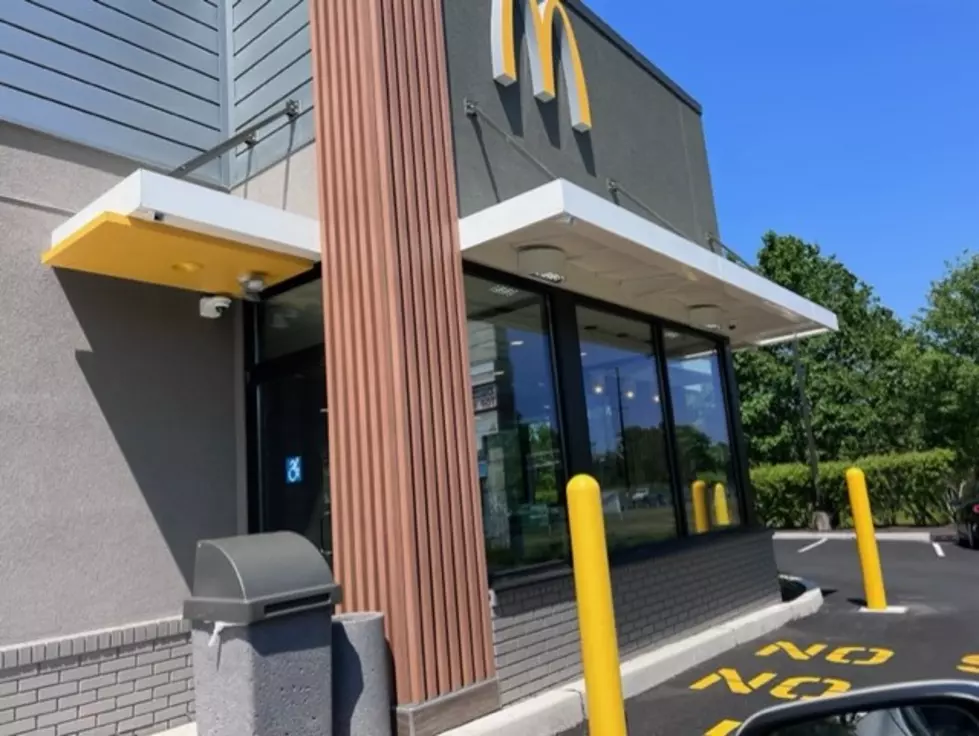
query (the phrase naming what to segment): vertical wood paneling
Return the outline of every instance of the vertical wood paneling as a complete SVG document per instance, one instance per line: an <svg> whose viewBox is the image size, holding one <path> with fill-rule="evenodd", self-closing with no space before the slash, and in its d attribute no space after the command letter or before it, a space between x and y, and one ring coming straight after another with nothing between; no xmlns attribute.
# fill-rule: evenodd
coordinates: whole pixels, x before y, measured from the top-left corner
<svg viewBox="0 0 979 736"><path fill-rule="evenodd" d="M441 0L310 0L321 223L330 413L330 460L336 571L344 589L347 609L384 611L395 662L398 703L420 702L489 678L494 670L475 455L456 197L452 160Z"/></svg>

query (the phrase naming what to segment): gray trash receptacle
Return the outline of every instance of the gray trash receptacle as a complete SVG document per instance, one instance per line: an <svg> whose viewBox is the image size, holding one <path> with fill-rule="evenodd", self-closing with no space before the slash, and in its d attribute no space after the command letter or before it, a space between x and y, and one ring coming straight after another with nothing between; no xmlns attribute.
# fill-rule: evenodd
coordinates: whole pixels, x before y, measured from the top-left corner
<svg viewBox="0 0 979 736"><path fill-rule="evenodd" d="M331 620L334 606L340 602L341 590L323 556L306 538L291 532L270 533L201 541L197 545L192 596L184 603L184 617L192 621L192 642L196 717L199 736L331 736Z"/></svg>
<svg viewBox="0 0 979 736"><path fill-rule="evenodd" d="M391 692L392 686L383 614L376 612L341 614L333 618L332 625L334 679L333 686L333 736L390 736L392 732Z"/></svg>

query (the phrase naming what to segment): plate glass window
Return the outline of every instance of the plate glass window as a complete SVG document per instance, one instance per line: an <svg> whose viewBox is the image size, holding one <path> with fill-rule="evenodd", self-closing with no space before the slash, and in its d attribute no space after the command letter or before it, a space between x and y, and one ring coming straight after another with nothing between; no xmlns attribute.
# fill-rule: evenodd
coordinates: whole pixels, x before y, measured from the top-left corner
<svg viewBox="0 0 979 736"><path fill-rule="evenodd" d="M677 536L677 526L668 460L660 380L651 325L646 323L579 306L577 313L582 368L594 473L602 492L609 549L629 548Z"/></svg>
<svg viewBox="0 0 979 736"><path fill-rule="evenodd" d="M268 360L324 343L324 331L322 281L316 278L272 297L262 303L259 318L259 336L260 360Z"/></svg>
<svg viewBox="0 0 979 736"><path fill-rule="evenodd" d="M488 568L492 572L566 559L568 552L566 516L563 501L564 473L559 440L555 393L545 299L541 295L468 275L465 279L470 370L475 414L475 433Z"/></svg>
<svg viewBox="0 0 979 736"><path fill-rule="evenodd" d="M741 524L739 489L732 455L728 405L723 386L719 353L716 342L704 337L673 329L666 329L664 335L670 390L676 430L680 476L684 491L688 531L694 534Z"/></svg>

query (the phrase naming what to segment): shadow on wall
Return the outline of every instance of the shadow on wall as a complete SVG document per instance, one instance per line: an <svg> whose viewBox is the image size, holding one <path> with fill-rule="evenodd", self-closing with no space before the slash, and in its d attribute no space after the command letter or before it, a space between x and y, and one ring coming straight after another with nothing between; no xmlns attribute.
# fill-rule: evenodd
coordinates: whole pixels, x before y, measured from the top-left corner
<svg viewBox="0 0 979 736"><path fill-rule="evenodd" d="M265 201L265 204L284 210L289 210L292 156L297 150L296 144L297 136L295 120L282 127L288 129L288 137L284 154L280 162L283 167L281 195L272 200ZM242 193L245 199L249 199L254 178L273 166L256 164L256 144L249 147L244 155L245 161L243 174ZM235 159L233 157L232 161L234 166Z"/></svg>
<svg viewBox="0 0 979 736"><path fill-rule="evenodd" d="M189 292L77 272L58 270L56 275L91 349L76 352L77 362L185 581L191 586L197 540L236 533L236 497L234 363L234 321L231 314L218 321L199 318L196 294Z"/></svg>

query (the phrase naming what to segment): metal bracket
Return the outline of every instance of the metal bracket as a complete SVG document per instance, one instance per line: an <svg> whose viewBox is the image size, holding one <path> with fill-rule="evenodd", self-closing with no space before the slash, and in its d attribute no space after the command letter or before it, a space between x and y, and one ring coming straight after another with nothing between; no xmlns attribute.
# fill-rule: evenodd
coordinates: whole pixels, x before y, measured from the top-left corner
<svg viewBox="0 0 979 736"><path fill-rule="evenodd" d="M472 118L477 116L479 111L478 103L470 98L464 98L464 111L466 116Z"/></svg>

